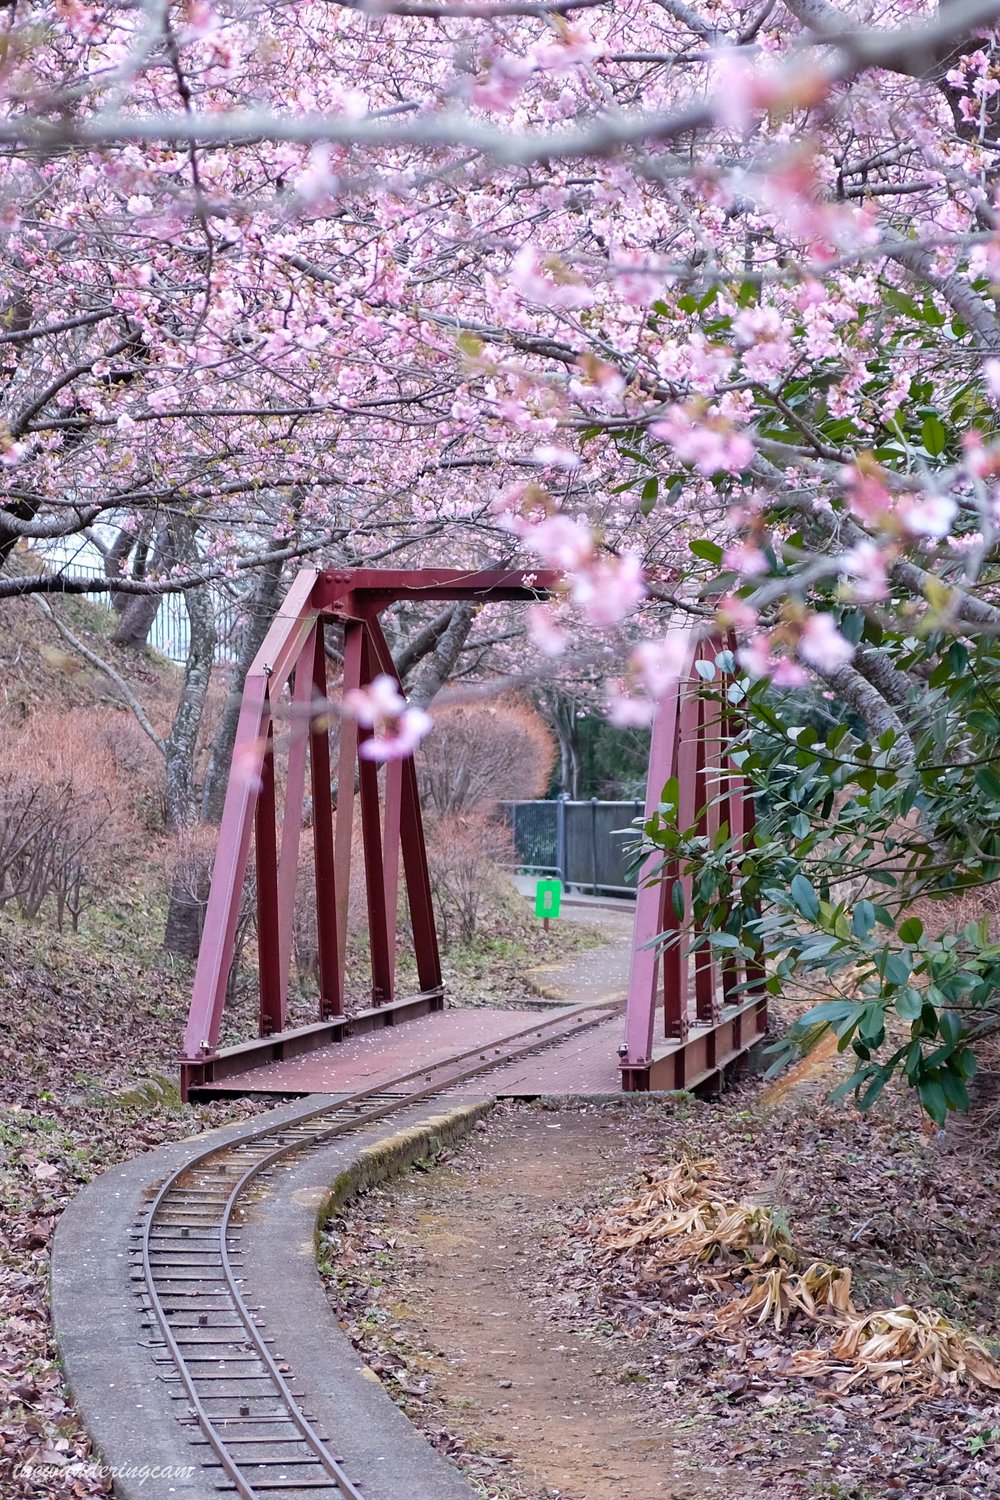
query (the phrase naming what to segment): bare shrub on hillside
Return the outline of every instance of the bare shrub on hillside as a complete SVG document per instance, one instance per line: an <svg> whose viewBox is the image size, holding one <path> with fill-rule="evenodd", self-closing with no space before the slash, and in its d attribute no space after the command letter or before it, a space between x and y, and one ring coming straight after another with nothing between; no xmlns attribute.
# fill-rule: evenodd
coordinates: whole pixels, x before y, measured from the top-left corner
<svg viewBox="0 0 1000 1500"><path fill-rule="evenodd" d="M296 975L300 982L310 980L318 985L319 969L316 912L316 887L312 829L303 829L300 842L293 917L292 948L292 960Z"/></svg>
<svg viewBox="0 0 1000 1500"><path fill-rule="evenodd" d="M40 709L16 726L0 730L0 905L14 905L25 918L35 919L47 912L61 932L67 924L77 931L81 915L102 887L115 878L137 846L140 830L135 814L133 796L139 773L122 759L116 735L106 720L120 717L93 712Z"/></svg>
<svg viewBox="0 0 1000 1500"><path fill-rule="evenodd" d="M24 916L36 915L48 890L48 872L49 854L58 824L59 810L53 806L45 788L32 784L24 775L7 769L0 783L0 906L14 903Z"/></svg>
<svg viewBox="0 0 1000 1500"><path fill-rule="evenodd" d="M164 872L163 885L172 892L171 909L193 914L193 921L184 929L193 933L199 941L203 931L219 829L212 825L192 824L179 829L163 844L159 856ZM239 977L248 944L256 928L256 883L254 867L251 859L243 885L235 930L233 957L227 982L227 1000L232 998L239 986ZM196 948L184 955L193 959L198 955Z"/></svg>
<svg viewBox="0 0 1000 1500"><path fill-rule="evenodd" d="M24 918L36 919L47 907L61 932L68 918L75 932L94 889L101 858L100 842L107 809L99 795L81 796L71 781L51 781L28 770L6 770L0 773L0 907L13 903Z"/></svg>
<svg viewBox="0 0 1000 1500"><path fill-rule="evenodd" d="M299 855L294 912L292 958L296 975L300 981L311 981L319 988L319 970L313 830L308 827L302 830ZM355 806L352 839L352 877L349 887L347 914L348 941L355 938L367 927L367 902L359 808ZM333 892L329 892L326 899L333 900Z"/></svg>
<svg viewBox="0 0 1000 1500"><path fill-rule="evenodd" d="M0 767L13 767L50 785L71 786L80 803L95 798L105 807L104 840L110 865L118 858L125 859L144 845L143 833L150 823L150 808L155 808L158 822L162 798L162 761L130 714L122 710L96 708L63 710L45 707L34 711L16 730L0 731Z"/></svg>
<svg viewBox="0 0 1000 1500"><path fill-rule="evenodd" d="M475 936L484 904L503 878L500 866L514 864L514 851L510 831L506 826L482 814L463 816L450 813L439 817L428 827L427 842L428 864L440 940L444 948L471 943Z"/></svg>
<svg viewBox="0 0 1000 1500"><path fill-rule="evenodd" d="M429 813L457 815L492 809L502 800L528 800L544 794L556 757L556 745L548 728L532 707L519 699L505 698L493 703L480 702L444 707L435 713L434 729L422 745L417 764L422 803Z"/></svg>
<svg viewBox="0 0 1000 1500"><path fill-rule="evenodd" d="M85 716L85 728L91 739L94 757L103 788L114 800L129 824L137 828L161 829L164 817L164 770L162 758L131 714L119 709L90 710Z"/></svg>

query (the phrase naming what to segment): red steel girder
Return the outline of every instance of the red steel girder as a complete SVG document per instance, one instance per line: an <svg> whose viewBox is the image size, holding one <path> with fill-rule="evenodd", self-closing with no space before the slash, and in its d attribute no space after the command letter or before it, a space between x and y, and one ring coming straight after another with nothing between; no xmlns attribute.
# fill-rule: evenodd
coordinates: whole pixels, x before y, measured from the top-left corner
<svg viewBox="0 0 1000 1500"><path fill-rule="evenodd" d="M767 1030L767 1006L762 965L752 960L740 965L730 954L720 960L709 944L695 943L691 881L676 859L651 851L641 865L621 1062L623 1088L627 1090L688 1088L723 1070ZM732 834L746 842L754 827L753 796L735 766L724 764L724 746L732 731L730 710L717 674L712 691L698 670L699 663L714 664L720 653L736 643L713 635L692 639L684 669L660 702L653 725L645 813L648 820L660 805L666 783L677 777L678 825L712 837L726 821ZM675 891L683 896L680 913L674 903Z"/></svg>
<svg viewBox="0 0 1000 1500"><path fill-rule="evenodd" d="M391 1021L401 1012L394 993L400 865L405 878L420 991L412 1006L415 1012L443 1004L441 971L413 755L391 763L384 770L358 753L369 733L348 716L340 718L337 807L331 804L330 728L336 711L328 701L324 641L328 621L344 624L344 692L363 686L383 672L399 680L377 616L397 601L459 600L529 602L543 598L560 583L558 573L503 569L300 570L247 675L181 1061L183 1089L203 1078L216 1058L245 879L253 842L257 888L260 1037L284 1035L290 971L298 860L308 774L314 847L320 1023L334 1022L345 1013L347 922L355 827L355 801L359 802L372 966L371 1000ZM288 717L288 752L282 799L276 781L276 735Z"/></svg>
<svg viewBox="0 0 1000 1500"><path fill-rule="evenodd" d="M481 602L533 602L545 597L560 584L561 575L551 570L499 569L473 570L435 568L400 570L358 569L326 572L318 576L315 597L317 608L340 618L364 619L380 612L394 602L405 600L414 602L471 600Z"/></svg>

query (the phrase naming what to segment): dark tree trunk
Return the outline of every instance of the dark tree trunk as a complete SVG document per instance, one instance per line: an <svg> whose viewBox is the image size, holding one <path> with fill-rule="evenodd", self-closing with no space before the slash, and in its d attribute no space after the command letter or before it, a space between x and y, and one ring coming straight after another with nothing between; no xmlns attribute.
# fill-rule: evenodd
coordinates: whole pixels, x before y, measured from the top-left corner
<svg viewBox="0 0 1000 1500"><path fill-rule="evenodd" d="M426 657L408 689L407 696L411 703L425 709L441 690L453 672L473 626L478 609L478 605L464 601L451 605L451 618Z"/></svg>
<svg viewBox="0 0 1000 1500"><path fill-rule="evenodd" d="M114 644L138 650L145 647L161 603L160 595L130 595L121 613L121 620L111 638Z"/></svg>
<svg viewBox="0 0 1000 1500"><path fill-rule="evenodd" d="M119 623L112 637L115 644L138 650L145 647L162 601L160 595L115 594L112 602L120 617ZM170 567L177 559L173 530L169 525L162 525L158 531L153 550L152 565L155 570L162 571ZM148 557L148 537L140 533L134 543L135 551L131 573L133 578L140 579L146 576ZM120 576L128 550L117 560L115 554L120 538L105 561L105 570L109 577Z"/></svg>
<svg viewBox="0 0 1000 1500"><path fill-rule="evenodd" d="M542 693L540 704L557 739L560 759L560 792L573 800L577 800L579 792L579 749L575 700L557 689L550 689Z"/></svg>
<svg viewBox="0 0 1000 1500"><path fill-rule="evenodd" d="M36 500L15 501L0 508L0 572L5 567L21 536L19 531L5 524L3 518L5 514L16 520L25 521L33 521L41 509L42 503L40 498Z"/></svg>
<svg viewBox="0 0 1000 1500"><path fill-rule="evenodd" d="M170 731L165 742L167 825L173 832L194 821L196 812L195 777L195 751L214 660L215 632L212 604L207 588L203 586L184 591L190 629L190 642L181 696Z"/></svg>
<svg viewBox="0 0 1000 1500"><path fill-rule="evenodd" d="M163 947L174 955L194 961L197 957L201 939L208 883L208 873L206 869L203 889L193 891L186 871L178 872L173 878L164 932Z"/></svg>
<svg viewBox="0 0 1000 1500"><path fill-rule="evenodd" d="M125 565L137 544L137 534L133 531L121 529L112 544L103 554L105 579L113 581L122 577ZM111 599L112 605L116 612L120 614L128 600L128 594L112 594Z"/></svg>
<svg viewBox="0 0 1000 1500"><path fill-rule="evenodd" d="M30 521L35 519L42 507L42 497L33 498L23 497L0 507L0 573L4 569L20 538L20 532L3 523L4 514L21 521ZM21 292L0 300L0 324L7 333L24 332L30 328L32 319L32 306ZM14 344L5 352L3 365L0 369L5 385L14 378L20 358L18 345ZM11 432L12 437L18 436L18 432Z"/></svg>
<svg viewBox="0 0 1000 1500"><path fill-rule="evenodd" d="M398 674L402 682L406 682L410 673L436 646L452 622L454 606L449 604L414 636L393 653Z"/></svg>

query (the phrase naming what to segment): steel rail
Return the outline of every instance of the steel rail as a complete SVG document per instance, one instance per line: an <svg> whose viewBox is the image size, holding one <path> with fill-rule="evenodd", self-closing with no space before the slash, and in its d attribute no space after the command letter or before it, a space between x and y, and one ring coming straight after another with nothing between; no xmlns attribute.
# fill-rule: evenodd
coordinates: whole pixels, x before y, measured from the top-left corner
<svg viewBox="0 0 1000 1500"><path fill-rule="evenodd" d="M346 1500L364 1500L361 1494L313 1426L269 1349L241 1292L230 1255L233 1213L254 1180L286 1157L307 1149L313 1149L429 1098L447 1088L501 1067L514 1060L606 1021L611 1008L580 1006L515 1032L498 1043L482 1044L301 1114L292 1120L262 1127L225 1146L211 1146L186 1161L163 1182L149 1206L142 1227L142 1273L151 1312L202 1433L242 1500L260 1500L261 1491L242 1471L212 1413L208 1412L157 1286L158 1270L162 1281L176 1280L167 1268L153 1266L151 1257L156 1245L152 1235L162 1211L170 1206L170 1197L184 1192L182 1180L237 1151L259 1150L270 1137L293 1136L251 1162L229 1190L217 1222L204 1222L205 1238L196 1240L211 1258L218 1257L222 1275L216 1276L239 1322L239 1343L250 1344L267 1375L242 1378L270 1379L286 1411L282 1418L295 1427L311 1458L288 1458L289 1467L317 1462ZM326 1128L311 1132L310 1126L334 1115L342 1116ZM419 1080L420 1087L400 1093L398 1088ZM288 1490L308 1487L291 1480L285 1485ZM254 1460L244 1460L245 1468L254 1468Z"/></svg>

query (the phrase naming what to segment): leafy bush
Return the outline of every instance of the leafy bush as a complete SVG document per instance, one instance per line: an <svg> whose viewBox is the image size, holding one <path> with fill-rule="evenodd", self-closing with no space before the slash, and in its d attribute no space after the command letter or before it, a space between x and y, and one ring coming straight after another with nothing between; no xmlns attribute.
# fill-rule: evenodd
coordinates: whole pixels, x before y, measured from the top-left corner
<svg viewBox="0 0 1000 1500"><path fill-rule="evenodd" d="M966 1108L979 1043L1000 1029L1000 943L991 931L992 888L1000 876L1000 646L992 637L970 643L930 636L881 641L897 670L918 684L900 707L899 727L874 736L830 701L813 723L801 723L801 702L735 676L731 655L722 653L710 695L724 695L741 728L724 757L723 775L742 772L756 789L757 827L748 847L724 825L714 839L678 824L676 783L668 784L660 811L645 825L646 839L691 878L690 911L705 942L722 953L766 962L768 990L813 1002L776 1049L778 1067L831 1030L856 1064L838 1093L853 1092L861 1109L872 1105L894 1074L914 1088L924 1109L940 1124L950 1110ZM957 906L967 915L972 897L980 909L975 920L948 924ZM673 883L674 909L684 906L681 881Z"/></svg>

